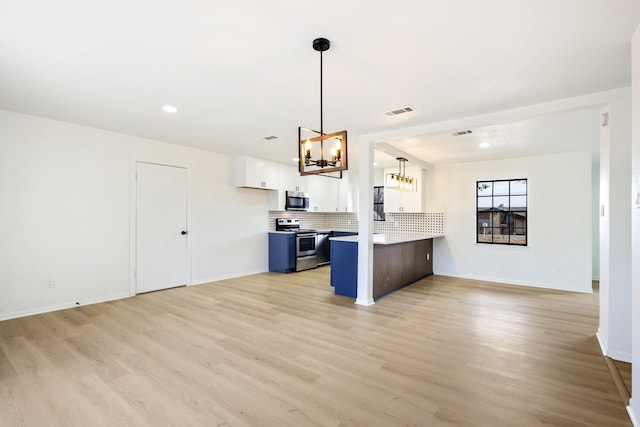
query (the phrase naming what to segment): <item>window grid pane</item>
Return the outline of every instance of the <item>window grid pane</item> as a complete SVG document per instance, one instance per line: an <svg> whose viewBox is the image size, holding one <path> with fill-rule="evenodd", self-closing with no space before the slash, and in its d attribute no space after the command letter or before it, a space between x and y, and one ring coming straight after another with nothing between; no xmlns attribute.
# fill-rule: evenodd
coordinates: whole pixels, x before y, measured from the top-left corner
<svg viewBox="0 0 640 427"><path fill-rule="evenodd" d="M527 179L515 179L512 180L477 181L476 204L476 242L481 243L514 245L527 246Z"/></svg>

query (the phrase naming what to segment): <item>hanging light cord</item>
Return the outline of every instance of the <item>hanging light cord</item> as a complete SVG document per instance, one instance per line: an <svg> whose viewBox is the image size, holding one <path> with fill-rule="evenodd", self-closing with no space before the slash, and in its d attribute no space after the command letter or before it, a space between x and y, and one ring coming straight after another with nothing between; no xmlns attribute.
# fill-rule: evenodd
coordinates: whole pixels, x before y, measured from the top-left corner
<svg viewBox="0 0 640 427"><path fill-rule="evenodd" d="M320 136L324 135L323 128L323 53L324 52L320 51Z"/></svg>

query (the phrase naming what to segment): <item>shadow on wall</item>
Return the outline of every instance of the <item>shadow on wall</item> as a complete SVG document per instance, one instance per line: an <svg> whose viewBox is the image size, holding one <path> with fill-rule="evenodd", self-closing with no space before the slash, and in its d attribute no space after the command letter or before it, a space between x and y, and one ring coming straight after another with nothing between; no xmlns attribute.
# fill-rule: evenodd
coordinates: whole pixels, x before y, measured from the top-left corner
<svg viewBox="0 0 640 427"><path fill-rule="evenodd" d="M434 239L433 260L433 273L436 275L441 274L441 265L447 265L450 270L446 275L455 275L459 273L458 267L448 242L445 235L445 237Z"/></svg>

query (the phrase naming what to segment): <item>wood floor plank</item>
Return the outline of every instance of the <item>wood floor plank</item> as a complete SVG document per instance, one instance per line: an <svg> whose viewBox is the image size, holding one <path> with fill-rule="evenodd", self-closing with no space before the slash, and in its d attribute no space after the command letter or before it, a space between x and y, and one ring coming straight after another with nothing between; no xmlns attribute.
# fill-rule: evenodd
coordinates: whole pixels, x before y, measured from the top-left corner
<svg viewBox="0 0 640 427"><path fill-rule="evenodd" d="M464 426L631 426L597 342L598 296L437 276L432 276L376 301L374 307L355 306L353 299L334 295L329 283L329 266L294 274L263 273L196 286L171 289L110 302L0 322L0 421L11 426L159 425L222 426L420 426L441 427Z"/></svg>

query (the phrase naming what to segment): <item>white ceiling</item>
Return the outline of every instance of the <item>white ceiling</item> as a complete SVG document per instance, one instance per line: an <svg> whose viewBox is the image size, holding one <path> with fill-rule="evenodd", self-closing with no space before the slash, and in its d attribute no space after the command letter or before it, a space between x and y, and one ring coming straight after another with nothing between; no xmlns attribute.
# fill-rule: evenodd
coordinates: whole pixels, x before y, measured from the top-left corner
<svg viewBox="0 0 640 427"><path fill-rule="evenodd" d="M246 153L288 162L297 155L297 126L319 127L319 54L310 47L313 39L326 36L333 45L324 55L324 131L348 130L353 145L358 135L442 121L617 88L630 85L630 39L640 20L639 0L473 0L372 2L363 0L311 2L306 0L243 1L199 0L166 1L138 0L91 1L83 0L1 0L0 5L0 108L231 154ZM530 154L543 154L548 149L583 140L584 122L597 123L596 112L587 110L474 129L472 134L454 138L448 135L422 135L390 143L431 164ZM393 117L384 116L384 111L406 105L412 105L417 112ZM165 104L175 105L180 111L171 116L160 109ZM476 146L487 139L492 147L480 151ZM264 141L267 135L275 135L279 139ZM563 150L576 151L568 145Z"/></svg>
<svg viewBox="0 0 640 427"><path fill-rule="evenodd" d="M591 151L594 163L599 162L600 127L600 109L593 107L558 112L505 123L477 127L454 129L458 131L472 131L463 135L454 135L455 132L445 132L390 139L385 141L388 151L376 150L375 162L381 167L397 167L396 156L388 153L407 155L432 165L478 161L571 152Z"/></svg>

